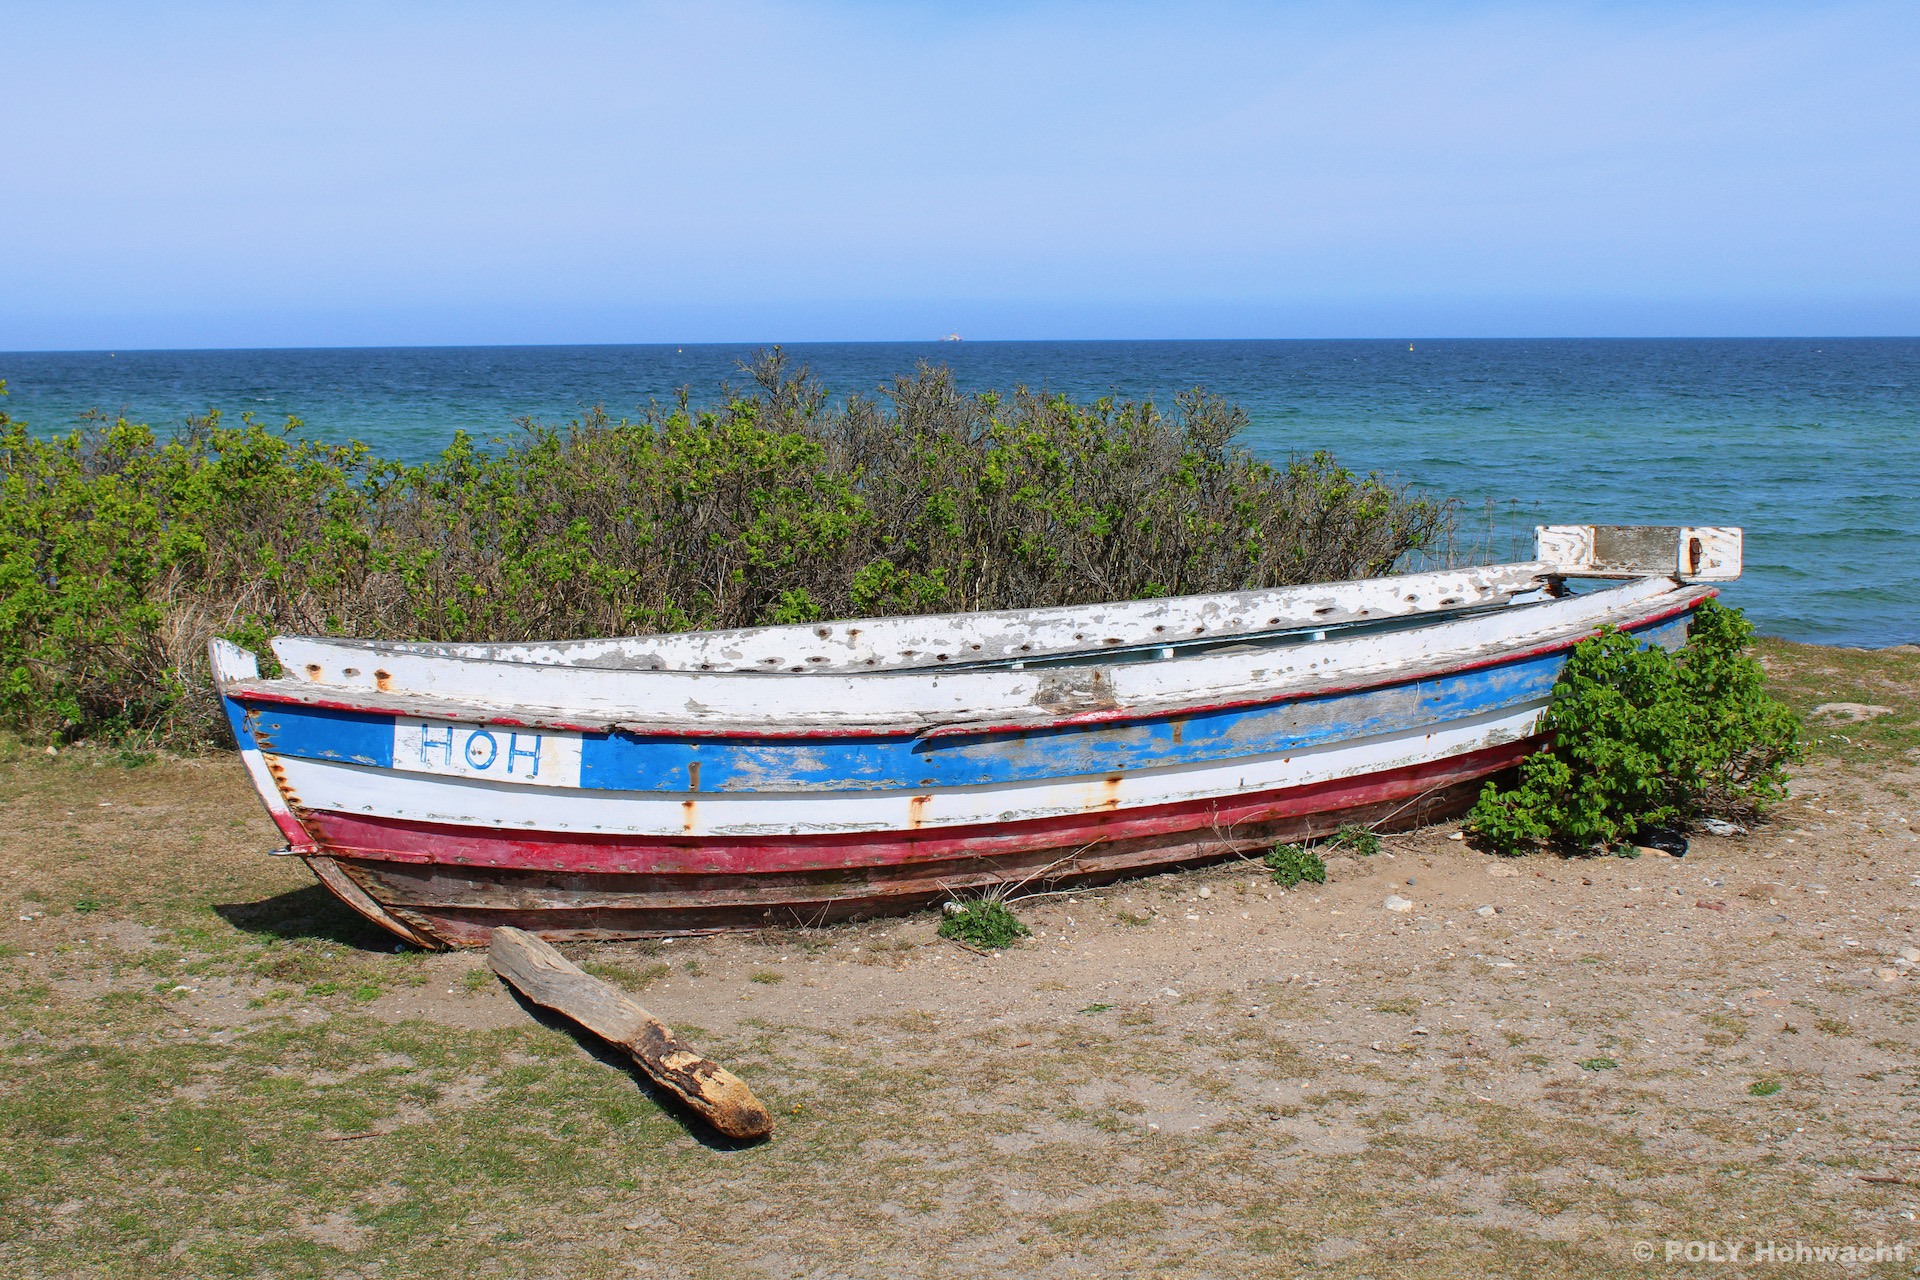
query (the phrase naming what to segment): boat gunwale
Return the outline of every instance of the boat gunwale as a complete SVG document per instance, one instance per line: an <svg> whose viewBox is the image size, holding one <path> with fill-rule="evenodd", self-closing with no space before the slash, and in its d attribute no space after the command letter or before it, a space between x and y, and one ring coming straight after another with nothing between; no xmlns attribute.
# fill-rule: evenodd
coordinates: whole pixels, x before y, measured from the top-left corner
<svg viewBox="0 0 1920 1280"><path fill-rule="evenodd" d="M792 726L722 722L651 723L614 716L569 715L557 706L553 717L515 715L514 707L458 702L418 693L322 697L302 695L293 681L222 680L221 693L237 702L253 701L380 717L404 717L572 732L697 739L820 740L886 738L924 740L963 736L999 736L1183 717L1383 689L1438 677L1503 665L1570 649L1608 625L1651 626L1692 610L1720 593L1716 586L1670 580L1669 598L1653 612L1637 612L1661 597L1627 601L1606 612L1631 618L1630 624L1596 620L1564 626L1562 635L1522 648L1505 647L1404 666L1337 683L1275 689L1271 693L1206 702L1172 701L1095 709L1028 718L969 721L949 717L937 723L874 722ZM793 678L787 673L744 672L710 673L634 671L616 673L635 676L692 675L707 678L758 676ZM871 677L924 677L928 670L873 672ZM501 659L449 659L443 661L517 665Z"/></svg>
<svg viewBox="0 0 1920 1280"><path fill-rule="evenodd" d="M1086 654L1107 654L1160 646L1225 641L1257 635L1411 619L1474 605L1435 603L1400 609L1399 592L1409 587L1435 591L1475 580L1481 607L1500 608L1560 577L1556 563L1538 559L1248 590L1022 609L877 616L689 632L669 632L633 636L473 643L371 640L351 637L284 635L274 639L433 660L506 663L519 666L628 673L651 672L703 675L810 676L839 675L883 676L935 671L961 671L1016 662L1039 664ZM1278 597L1298 597L1296 605L1339 591L1381 592L1390 596L1357 614L1328 622L1310 613L1251 625L1218 624L1198 635L1075 643L997 657L948 660L944 655L853 664L846 659L827 659L828 666L775 668L726 664L642 666L600 661L563 661L558 655L595 646L640 645L655 642L667 649L791 640L817 643L829 630L846 628L848 636L913 626L978 634L991 624L1028 633L1051 625L1092 628L1124 621L1094 613L1102 610L1149 616L1155 609L1197 616L1210 609L1228 612ZM543 651L556 656L546 661L530 656ZM1285 606L1271 602L1255 612Z"/></svg>

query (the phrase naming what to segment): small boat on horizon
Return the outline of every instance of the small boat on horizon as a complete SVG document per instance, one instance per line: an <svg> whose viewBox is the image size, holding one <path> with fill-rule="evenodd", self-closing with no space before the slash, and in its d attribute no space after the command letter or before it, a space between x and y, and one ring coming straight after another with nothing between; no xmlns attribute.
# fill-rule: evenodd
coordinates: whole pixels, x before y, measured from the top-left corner
<svg viewBox="0 0 1920 1280"><path fill-rule="evenodd" d="M1316 585L1024 611L884 618L552 643L426 644L280 635L271 643L284 675L263 679L256 655L220 638L210 645L214 676L249 775L294 854L344 903L404 940L426 947L485 945L495 927L511 924L554 940L631 938L822 923L896 913L1014 882L1081 885L1199 863L1357 825L1400 830L1461 812L1485 779L1538 747L1538 721L1569 650L1605 625L1677 649L1693 611L1741 572L1741 530L1727 527L1552 526L1538 528L1534 561ZM1625 578L1620 585L1574 593L1566 582Z"/></svg>

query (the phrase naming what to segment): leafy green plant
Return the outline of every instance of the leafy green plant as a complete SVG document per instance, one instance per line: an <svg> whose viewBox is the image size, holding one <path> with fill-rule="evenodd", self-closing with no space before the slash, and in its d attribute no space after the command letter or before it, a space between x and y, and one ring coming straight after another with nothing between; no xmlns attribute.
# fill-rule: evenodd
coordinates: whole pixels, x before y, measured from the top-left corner
<svg viewBox="0 0 1920 1280"><path fill-rule="evenodd" d="M1324 883L1326 878L1325 864L1321 857L1300 844L1283 844L1275 847L1264 856L1265 865L1270 868L1272 879L1283 886L1292 887L1303 882Z"/></svg>
<svg viewBox="0 0 1920 1280"><path fill-rule="evenodd" d="M1550 842L1581 851L1627 844L1645 828L1681 825L1706 814L1748 819L1786 794L1785 765L1803 756L1799 723L1789 710L1763 692L1764 672L1748 651L1752 629L1741 612L1707 601L1695 614L1686 645L1676 656L1610 628L1580 643L1570 655L1543 721L1550 745L1522 762L1518 786L1506 791L1489 782L1466 823L1470 832L1501 853L1516 854L1533 842Z"/></svg>
<svg viewBox="0 0 1920 1280"><path fill-rule="evenodd" d="M1372 476L1356 476L1323 452L1271 466L1236 445L1247 415L1219 397L1185 392L1173 406L1033 393L963 393L946 370L925 367L841 406L776 350L748 367L752 382L701 408L684 395L629 422L592 411L561 427L522 421L518 434L484 448L465 433L418 466L376 458L364 445L305 441L296 419L277 426L207 413L170 438L120 418L94 417L80 431L45 440L0 411L0 721L40 743L55 737L193 747L225 741L224 721L210 690L204 647L215 633L262 654L276 632L447 642L565 639L905 613L1026 608L1351 578L1388 572L1403 555L1443 543L1453 509Z"/></svg>
<svg viewBox="0 0 1920 1280"><path fill-rule="evenodd" d="M1596 1057L1591 1059L1581 1060L1576 1060L1576 1064L1586 1070L1595 1071L1617 1068L1619 1064L1616 1060L1606 1057Z"/></svg>
<svg viewBox="0 0 1920 1280"><path fill-rule="evenodd" d="M1016 917L1003 901L992 897L960 903L958 909L948 911L937 930L940 937L964 942L978 947L1002 949L1029 935L1031 930Z"/></svg>
<svg viewBox="0 0 1920 1280"><path fill-rule="evenodd" d="M1782 1084L1776 1080L1760 1080L1751 1084L1748 1091L1750 1095L1758 1097L1766 1097L1774 1095L1782 1090Z"/></svg>
<svg viewBox="0 0 1920 1280"><path fill-rule="evenodd" d="M1326 845L1360 856L1371 856L1379 852L1381 845L1378 835L1364 828L1349 825L1341 827L1325 841Z"/></svg>

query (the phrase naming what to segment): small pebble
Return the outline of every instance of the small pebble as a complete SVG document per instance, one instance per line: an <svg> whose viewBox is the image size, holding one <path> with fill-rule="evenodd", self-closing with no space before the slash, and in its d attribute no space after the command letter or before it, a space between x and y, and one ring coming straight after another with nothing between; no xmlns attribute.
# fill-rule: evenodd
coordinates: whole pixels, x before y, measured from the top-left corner
<svg viewBox="0 0 1920 1280"><path fill-rule="evenodd" d="M1481 917L1490 917L1496 914L1496 908L1491 905L1483 905L1475 909L1475 914Z"/></svg>
<svg viewBox="0 0 1920 1280"><path fill-rule="evenodd" d="M1400 913L1404 913L1411 910L1414 904L1410 901L1398 895L1392 895L1386 899L1383 905L1386 910Z"/></svg>
<svg viewBox="0 0 1920 1280"><path fill-rule="evenodd" d="M1465 839L1464 832L1456 832L1450 834L1447 838L1452 841L1462 841Z"/></svg>
<svg viewBox="0 0 1920 1280"><path fill-rule="evenodd" d="M1910 946L1902 949L1900 953L1901 958L1905 959L1911 962L1920 963L1920 949Z"/></svg>
<svg viewBox="0 0 1920 1280"><path fill-rule="evenodd" d="M1198 892L1198 898L1205 899L1212 897L1212 891L1210 887L1201 887Z"/></svg>

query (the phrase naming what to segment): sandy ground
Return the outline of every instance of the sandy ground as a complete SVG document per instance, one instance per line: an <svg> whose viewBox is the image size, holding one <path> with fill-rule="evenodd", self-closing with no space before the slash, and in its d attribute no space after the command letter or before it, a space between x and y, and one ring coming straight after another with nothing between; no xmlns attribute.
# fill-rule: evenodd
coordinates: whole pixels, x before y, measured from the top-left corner
<svg viewBox="0 0 1920 1280"><path fill-rule="evenodd" d="M1909 949L1920 898L1920 767L1865 770L1830 763L1802 770L1792 802L1752 835L1696 838L1687 857L1496 860L1439 827L1388 840L1379 856L1336 864L1336 882L1281 892L1254 863L1237 863L1020 904L1034 938L989 957L937 940L933 915L832 930L567 949L631 987L649 1008L748 1079L782 1121L771 1143L734 1150L684 1116L654 1115L664 1163L634 1162L623 1186L587 1171L562 1206L534 1195L516 1218L517 1264L479 1266L499 1274L972 1275L1018 1270L1067 1275L1440 1275L1749 1274L1747 1262L1714 1263L1705 1248L1920 1243L1920 1113ZM267 899L242 875L223 897L219 867L272 839L231 780L171 765L117 775L87 813L70 793L18 790L4 808L10 981L78 1014L155 986L138 957L164 945L184 966L150 1042L230 1047L269 1026L347 1030L379 1023L431 1037L537 1032L560 1040L579 1070L615 1078L619 1067L533 1018L466 953L412 958L411 978L362 1000L276 977L269 962L191 975L194 945L154 910L63 911L47 902L61 855L47 830L225 831L227 843L184 859L226 921L275 916L315 899L297 886ZM378 1188L296 1206L292 1230L317 1253L313 1275L451 1274L380 1225ZM503 1108L499 1070L535 1059L510 1055L488 1067L448 1068L433 1098L375 1109L362 1137L440 1126L460 1108ZM0 1249L23 1274L57 1274L60 1205L101 1203L106 1190L14 1187L15 1232ZM9 1043L18 1063L41 1063L50 1037L85 1038L14 1011ZM314 953L371 972L387 945L364 933ZM1915 1274L1920 1252L1896 1262L1804 1264L1850 1274ZM181 1097L217 1100L228 1086L209 1076ZM75 1253L74 1274L119 1270Z"/></svg>

